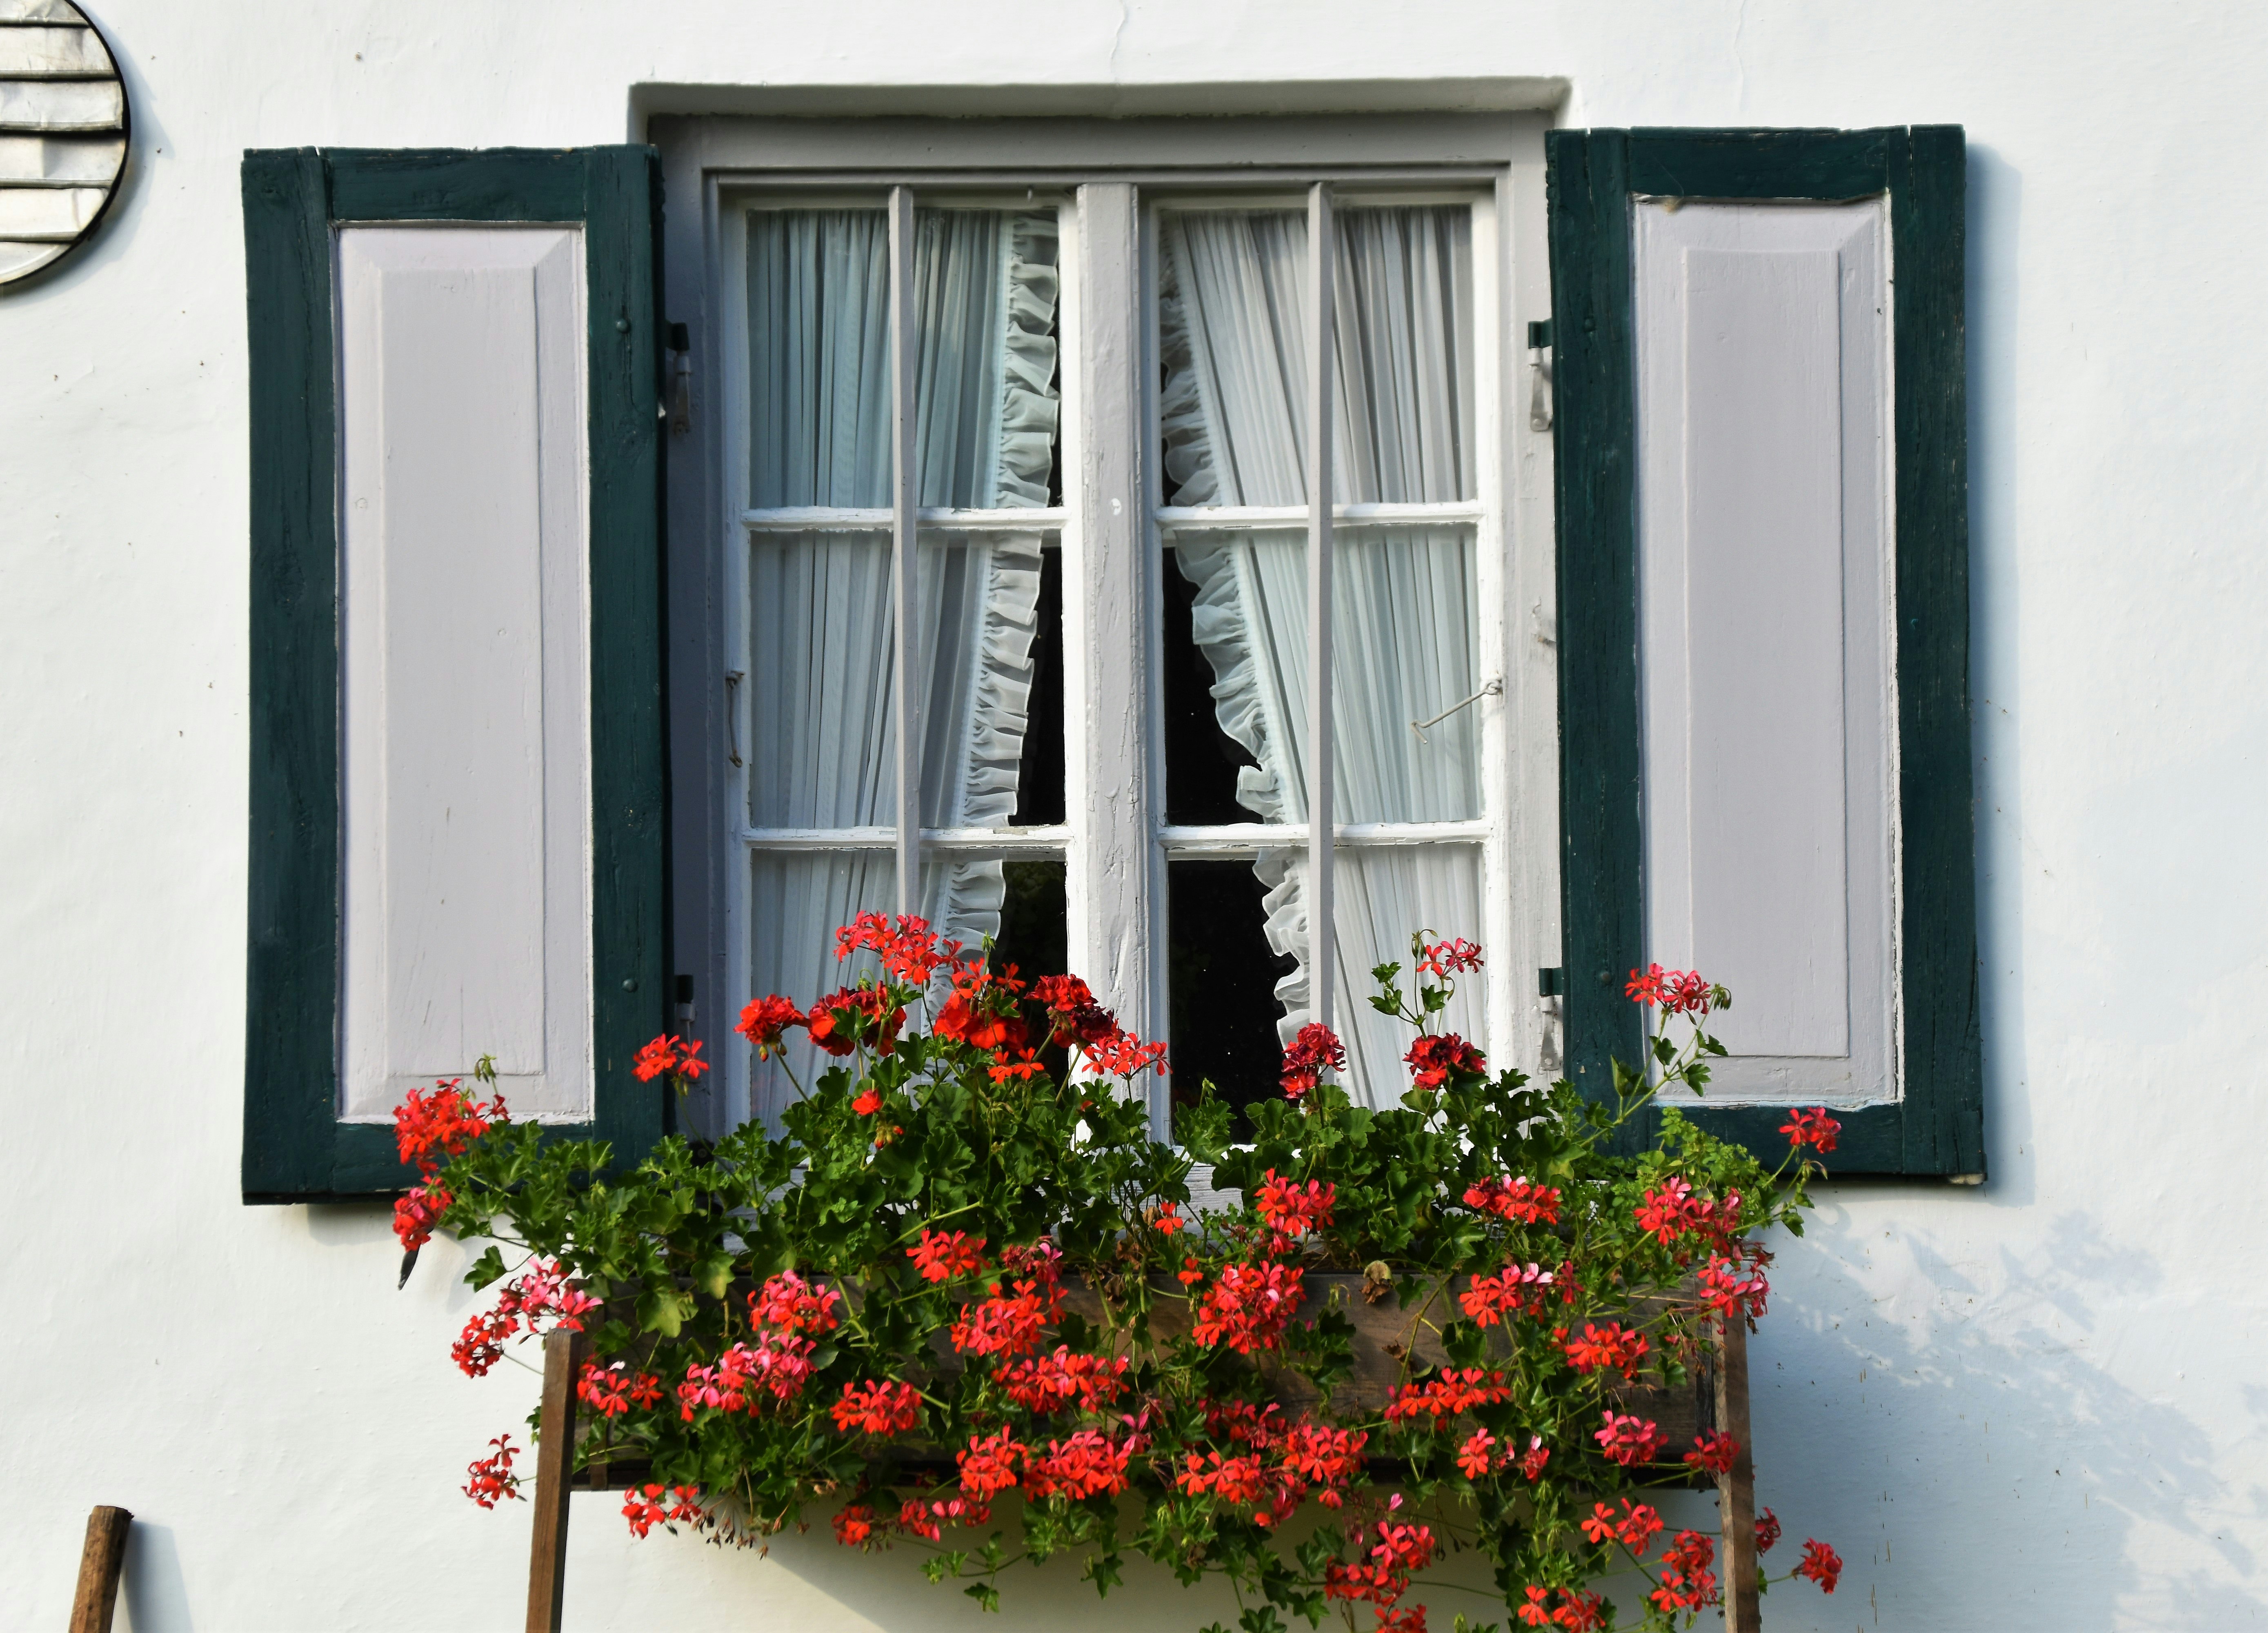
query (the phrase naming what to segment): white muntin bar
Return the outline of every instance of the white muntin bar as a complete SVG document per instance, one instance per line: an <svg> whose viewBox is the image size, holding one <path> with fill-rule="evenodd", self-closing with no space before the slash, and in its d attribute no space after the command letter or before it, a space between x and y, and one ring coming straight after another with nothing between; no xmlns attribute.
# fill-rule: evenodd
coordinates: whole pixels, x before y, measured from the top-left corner
<svg viewBox="0 0 2268 1633"><path fill-rule="evenodd" d="M1061 853L1072 835L1067 825L1004 829L972 828L925 828L919 831L924 851L977 852L1001 857L1045 857ZM899 842L899 830L894 827L874 825L840 828L768 828L745 827L739 831L741 842L752 850L814 853L892 850Z"/></svg>
<svg viewBox="0 0 2268 1633"><path fill-rule="evenodd" d="M1164 532L1249 530L1261 528L1305 526L1309 514L1307 505L1287 506L1160 507L1155 515L1159 527ZM1352 525L1452 524L1479 521L1484 516L1484 506L1476 501L1453 501L1436 503L1373 503L1334 504L1329 510L1333 521Z"/></svg>
<svg viewBox="0 0 2268 1633"><path fill-rule="evenodd" d="M914 268L915 229L914 202L910 188L897 186L889 195L890 306L893 437L893 504L891 516L895 649L892 704L896 733L897 823L897 903L899 914L910 915L918 908L920 886L920 732L917 720L917 629L912 612L917 601L917 351Z"/></svg>
<svg viewBox="0 0 2268 1633"><path fill-rule="evenodd" d="M1064 490L1071 518L1064 528L1064 636L1071 842L1067 861L1067 932L1073 961L1123 1024L1147 1037L1164 1030L1159 970L1163 943L1162 879L1151 847L1163 769L1151 758L1151 680L1145 670L1158 560L1147 546L1145 515L1154 478L1145 451L1148 422L1142 379L1145 312L1139 200L1133 188L1114 180L1083 186L1070 221L1064 313Z"/></svg>
<svg viewBox="0 0 2268 1633"><path fill-rule="evenodd" d="M1331 406L1334 370L1334 224L1330 184L1318 180L1308 195L1311 304L1307 479L1307 583L1310 641L1308 672L1308 1009L1310 1020L1329 1026L1333 1015L1332 738L1330 680L1333 495Z"/></svg>
<svg viewBox="0 0 2268 1633"><path fill-rule="evenodd" d="M1158 831L1159 846L1171 857L1251 856L1263 850L1307 848L1314 836L1309 825L1251 823L1198 826L1165 826ZM1334 825L1331 835L1333 847L1409 847L1440 843L1478 843L1487 838L1491 825L1486 819L1425 822L1377 822Z"/></svg>
<svg viewBox="0 0 2268 1633"><path fill-rule="evenodd" d="M894 528L897 513L894 508L780 507L747 510L741 514L741 526L753 533L822 532L880 532ZM916 508L915 518L922 526L960 530L1027 532L1062 527L1068 513L1062 508L1038 508L985 510L932 506Z"/></svg>

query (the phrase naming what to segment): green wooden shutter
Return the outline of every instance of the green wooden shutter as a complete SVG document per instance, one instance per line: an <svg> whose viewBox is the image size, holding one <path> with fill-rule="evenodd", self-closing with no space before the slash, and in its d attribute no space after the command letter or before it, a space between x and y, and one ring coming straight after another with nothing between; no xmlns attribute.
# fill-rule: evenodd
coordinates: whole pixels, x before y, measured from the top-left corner
<svg viewBox="0 0 2268 1633"><path fill-rule="evenodd" d="M1892 532L1886 663L1896 676L1894 766L1895 848L1882 871L1897 886L1881 915L1895 930L1895 1079L1889 1092L1840 1114L1845 1125L1835 1173L1974 1176L1984 1171L1976 952L1969 693L1963 283L1964 141L1959 128L1922 127L1851 132L1669 129L1555 131L1547 139L1555 380L1565 1003L1570 1073L1587 1090L1609 1082L1610 1059L1639 1059L1640 1016L1622 992L1626 972L1647 961L1646 748L1642 733L1641 675L1646 658L1640 610L1640 390L1633 261L1638 210L1699 203L1887 201ZM1786 1150L1777 1107L1749 1106L1702 1109L1698 1121L1773 1158ZM1788 1104L1834 1097L1802 1092L1800 1070L1789 1078Z"/></svg>
<svg viewBox="0 0 2268 1633"><path fill-rule="evenodd" d="M342 1116L342 725L339 249L342 226L403 224L552 224L580 233L585 387L587 793L587 1107L592 1121L563 1122L563 1130L611 1141L617 1161L637 1159L664 1132L669 1112L660 1085L636 1083L630 1058L667 1020L668 916L659 299L660 180L653 150L627 146L566 151L250 151L242 163L249 324L251 477L250 860L243 1194L247 1203L373 1195L407 1187L416 1176L397 1162L390 1125Z"/></svg>

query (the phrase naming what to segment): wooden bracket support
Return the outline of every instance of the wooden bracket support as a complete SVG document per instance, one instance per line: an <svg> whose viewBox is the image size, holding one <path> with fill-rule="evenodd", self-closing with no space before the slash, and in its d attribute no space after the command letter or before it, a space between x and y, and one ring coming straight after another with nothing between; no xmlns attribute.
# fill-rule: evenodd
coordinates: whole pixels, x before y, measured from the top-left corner
<svg viewBox="0 0 2268 1633"><path fill-rule="evenodd" d="M544 1340L544 1370L538 1442L533 1534L526 1633L560 1633L563 1611L563 1583L575 1438L576 1385L584 1354L584 1334L562 1328L551 1331Z"/></svg>
<svg viewBox="0 0 2268 1633"><path fill-rule="evenodd" d="M97 1506L90 1513L70 1624L70 1633L110 1633L132 1515L127 1509L113 1506Z"/></svg>
<svg viewBox="0 0 2268 1633"><path fill-rule="evenodd" d="M1755 1499L1745 1318L1717 1319L1716 1415L1718 1431L1737 1441L1738 1450L1730 1470L1719 1479L1725 1633L1760 1633Z"/></svg>

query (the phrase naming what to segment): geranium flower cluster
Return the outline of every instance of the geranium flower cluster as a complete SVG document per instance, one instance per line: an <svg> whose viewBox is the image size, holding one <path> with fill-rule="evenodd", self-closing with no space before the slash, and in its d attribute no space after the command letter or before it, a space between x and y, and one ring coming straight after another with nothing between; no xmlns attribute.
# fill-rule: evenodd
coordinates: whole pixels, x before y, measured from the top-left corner
<svg viewBox="0 0 2268 1633"><path fill-rule="evenodd" d="M1602 1327L1587 1322L1580 1336L1569 1335L1567 1328L1555 1328L1554 1335L1560 1342L1570 1365L1580 1373L1609 1369L1619 1372L1626 1380L1632 1379L1651 1346L1646 1334L1610 1320Z"/></svg>
<svg viewBox="0 0 2268 1633"><path fill-rule="evenodd" d="M1665 1443L1665 1438L1655 1422L1608 1409L1603 1413L1602 1427L1593 1434L1608 1460L1625 1467L1654 1462Z"/></svg>
<svg viewBox="0 0 2268 1633"><path fill-rule="evenodd" d="M1347 1063L1344 1045L1328 1026L1312 1021L1301 1026L1292 1043L1283 1052L1280 1084L1286 1097L1295 1100L1317 1087L1327 1072L1343 1072Z"/></svg>
<svg viewBox="0 0 2268 1633"><path fill-rule="evenodd" d="M1431 1563L1437 1548L1436 1538L1430 1526L1395 1519L1391 1511L1400 1508L1402 1500L1398 1495L1389 1503L1389 1513L1366 1528L1351 1527L1350 1537L1359 1554L1352 1562L1334 1562L1326 1568L1323 1587L1327 1598L1373 1604L1382 1611L1391 1609L1408 1591L1413 1575Z"/></svg>
<svg viewBox="0 0 2268 1633"><path fill-rule="evenodd" d="M1454 1033L1420 1035L1407 1052L1404 1062L1410 1068L1415 1086L1421 1090L1436 1090L1459 1078L1478 1078L1485 1074L1486 1062L1480 1050Z"/></svg>
<svg viewBox="0 0 2268 1633"><path fill-rule="evenodd" d="M511 1445L509 1434L493 1438L489 1444L497 1450L468 1465L468 1480L463 1493L482 1508L493 1509L500 1500L519 1499L522 1477L513 1472L512 1465L519 1450Z"/></svg>
<svg viewBox="0 0 2268 1633"><path fill-rule="evenodd" d="M1124 1391L1128 1358L1076 1353L1059 1344L1052 1355L1015 1362L998 1373L1004 1392L1022 1409L1037 1416L1051 1416L1070 1409L1092 1413L1115 1404Z"/></svg>
<svg viewBox="0 0 2268 1633"><path fill-rule="evenodd" d="M850 983L806 1006L777 994L748 1004L738 1026L755 1050L816 1073L770 1127L752 1124L699 1146L673 1138L628 1170L591 1144L516 1128L451 1081L404 1103L397 1134L422 1182L398 1209L406 1243L441 1227L541 1244L458 1339L457 1364L480 1376L520 1334L578 1329L594 1350L576 1372L584 1456L641 1469L622 1510L633 1534L684 1527L747 1544L795 1524L820 1492L843 1546L918 1548L988 1604L1005 1548L980 1528L1020 1522L1032 1556L1083 1548L1100 1583L1130 1548L1189 1577L1220 1571L1278 1617L1366 1606L1381 1633L1424 1633L1414 1583L1451 1546L1491 1555L1514 1625L1598 1633L1608 1608L1587 1584L1616 1549L1650 1575L1649 1623L1715 1603L1721 1591L1709 1541L1666 1526L1641 1493L1680 1467L1643 1390L1697 1359L1717 1323L1764 1312L1764 1227L1793 1217L1838 1130L1823 1109L1791 1110L1778 1170L1664 1112L1651 1151L1625 1158L1610 1141L1665 1084L1696 1085L1721 989L1689 971L1632 972L1631 995L1656 1022L1690 1023L1694 1043L1657 1047L1596 1114L1571 1086L1532 1087L1443 1024L1483 951L1458 937L1414 937L1409 964L1381 966L1376 1008L1413 1024L1406 1095L1373 1083L1363 1105L1342 1084L1349 1051L1328 1026L1307 1019L1282 1053L1281 1092L1241 1107L1235 1132L1208 1085L1176 1096L1173 1146L1123 1085L1166 1065L1165 1045L1135 1037L1076 975L1022 976L991 948L968 953L917 918L863 915L836 938ZM693 1080L708 1070L700 1040L663 1033L631 1063L638 1078ZM508 1436L468 1468L468 1497L488 1507L519 1495ZM1723 1479L1747 1451L1706 1431L1683 1454L1683 1469ZM1841 1561L1815 1539L1794 1573L1832 1591ZM1336 1516L1322 1533L1292 1522L1308 1504ZM1227 1203L1193 1199L1200 1161Z"/></svg>
<svg viewBox="0 0 2268 1633"><path fill-rule="evenodd" d="M1509 1179L1492 1177L1477 1181L1466 1188L1462 1198L1466 1205L1516 1224L1552 1225L1558 1223L1561 1197L1560 1189L1534 1183L1523 1176Z"/></svg>
<svg viewBox="0 0 2268 1633"><path fill-rule="evenodd" d="M1274 1250L1278 1252L1312 1231L1328 1229L1331 1225L1336 1188L1330 1183L1310 1179L1303 1185L1281 1179L1271 1167L1256 1194L1255 1209L1274 1234Z"/></svg>
<svg viewBox="0 0 2268 1633"><path fill-rule="evenodd" d="M1625 986L1625 995L1639 1004L1659 1007L1668 1013L1690 1016L1699 1020L1715 1009L1721 1010L1730 1003L1726 989L1705 981L1698 973L1666 969L1656 962L1643 972L1632 969Z"/></svg>
<svg viewBox="0 0 2268 1633"><path fill-rule="evenodd" d="M1417 1385L1393 1386L1383 1414L1388 1421L1430 1416L1438 1426L1478 1407L1489 1406L1511 1398L1503 1372L1484 1372L1480 1368L1458 1369L1447 1367L1439 1377Z"/></svg>
<svg viewBox="0 0 2268 1633"><path fill-rule="evenodd" d="M1476 1275L1458 1297L1461 1308L1476 1326L1484 1328L1508 1321L1516 1313L1540 1316L1547 1306L1548 1295L1560 1274L1532 1262L1526 1265L1512 1264L1491 1275Z"/></svg>
<svg viewBox="0 0 2268 1633"><path fill-rule="evenodd" d="M766 1333L754 1345L737 1342L711 1365L690 1365L676 1391L681 1421L692 1423L703 1411L755 1413L770 1399L782 1404L792 1402L801 1394L814 1370L812 1357L815 1346L811 1339Z"/></svg>
<svg viewBox="0 0 2268 1633"><path fill-rule="evenodd" d="M698 1041L688 1042L675 1034L658 1037L641 1048L633 1062L634 1073L639 1081L649 1081L666 1072L681 1090L696 1080L709 1070L709 1063L699 1057L703 1043Z"/></svg>
<svg viewBox="0 0 2268 1633"><path fill-rule="evenodd" d="M595 1362L585 1362L577 1386L578 1398L585 1405L608 1418L623 1416L634 1408L651 1408L666 1394L658 1376L641 1371L631 1371L620 1360L603 1367Z"/></svg>
<svg viewBox="0 0 2268 1633"><path fill-rule="evenodd" d="M500 1093L484 1105L462 1087L461 1078L438 1080L431 1093L412 1088L394 1114L399 1160L416 1166L421 1181L395 1203L394 1230L405 1249L413 1253L423 1247L453 1202L451 1193L436 1181L445 1160L460 1157L494 1126L510 1121Z"/></svg>
<svg viewBox="0 0 2268 1633"><path fill-rule="evenodd" d="M811 1284L792 1269L770 1278L760 1290L747 1296L752 1321L783 1335L817 1335L833 1330L840 1324L836 1311L842 1298L835 1289Z"/></svg>
<svg viewBox="0 0 2268 1633"><path fill-rule="evenodd" d="M711 1514L700 1504L698 1487L681 1485L666 1490L659 1483L649 1483L629 1490L622 1511L633 1534L643 1539L657 1526L674 1527L680 1523L703 1528L712 1522Z"/></svg>
<svg viewBox="0 0 2268 1633"><path fill-rule="evenodd" d="M1660 1563L1658 1585L1647 1597L1664 1612L1698 1611L1717 1604L1719 1598L1718 1578L1711 1567L1714 1559L1714 1544L1705 1535L1693 1530L1680 1530Z"/></svg>
<svg viewBox="0 0 2268 1633"><path fill-rule="evenodd" d="M520 1332L539 1335L548 1317L559 1328L585 1331L585 1320L600 1308L600 1301L572 1284L556 1261L534 1260L520 1276L503 1288L493 1308L471 1317L452 1350L452 1359L468 1377L482 1377L503 1357L504 1345Z"/></svg>
<svg viewBox="0 0 2268 1633"><path fill-rule="evenodd" d="M1741 1228L1742 1200L1738 1191L1729 1191L1721 1198L1712 1199L1699 1194L1683 1176L1671 1175L1646 1193L1634 1214L1638 1225L1663 1246L1679 1254L1679 1262L1687 1262L1697 1250L1725 1254Z"/></svg>
<svg viewBox="0 0 2268 1633"><path fill-rule="evenodd" d="M1199 1298L1190 1335L1199 1345L1226 1346L1242 1355L1277 1347L1286 1327L1303 1298L1301 1269L1278 1262L1233 1263L1225 1266Z"/></svg>
<svg viewBox="0 0 2268 1633"><path fill-rule="evenodd" d="M910 1431L920 1423L923 1415L920 1392L914 1385L901 1380L853 1381L843 1385L842 1398L829 1408L837 1429L846 1433L891 1435Z"/></svg>
<svg viewBox="0 0 2268 1633"><path fill-rule="evenodd" d="M1523 1589L1526 1602L1518 1607L1517 1619L1521 1624L1539 1628L1560 1628L1571 1633L1593 1633L1608 1626L1604 1600L1600 1595L1587 1591L1562 1587L1555 1591L1531 1585Z"/></svg>
<svg viewBox="0 0 2268 1633"><path fill-rule="evenodd" d="M1787 1136L1794 1147L1812 1146L1822 1154L1833 1153L1837 1149L1841 1125L1823 1106L1807 1110L1800 1109L1791 1112L1789 1122L1780 1126L1778 1132Z"/></svg>

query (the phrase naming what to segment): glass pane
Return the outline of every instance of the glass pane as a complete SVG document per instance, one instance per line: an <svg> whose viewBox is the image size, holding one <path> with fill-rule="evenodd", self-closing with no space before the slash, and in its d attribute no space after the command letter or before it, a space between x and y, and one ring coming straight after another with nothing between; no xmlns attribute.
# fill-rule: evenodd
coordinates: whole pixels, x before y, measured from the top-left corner
<svg viewBox="0 0 2268 1633"><path fill-rule="evenodd" d="M887 225L885 211L879 209L749 210L747 254L751 505L762 508L792 506L873 507L889 504L891 474Z"/></svg>
<svg viewBox="0 0 2268 1633"><path fill-rule="evenodd" d="M1285 1010L1276 986L1294 969L1292 958L1277 954L1269 944L1266 893L1251 862L1241 860L1181 860L1167 864L1170 1086L1175 1104L1195 1102L1201 1081L1211 1080L1221 1098L1239 1107L1280 1094L1279 1019Z"/></svg>
<svg viewBox="0 0 2268 1633"><path fill-rule="evenodd" d="M1170 555L1164 576L1162 649L1167 822L1180 825L1214 825L1252 821L1257 813L1237 803L1238 777L1245 769L1258 767L1256 756L1221 729L1213 694L1217 672L1195 641L1193 615L1198 587L1178 565L1178 555Z"/></svg>
<svg viewBox="0 0 2268 1633"><path fill-rule="evenodd" d="M780 993L806 1010L820 997L854 982L868 964L836 958L836 931L865 911L888 912L895 906L895 860L890 850L810 854L755 853L751 857L750 941L752 989L755 996ZM776 1124L777 1113L796 1096L795 1079L807 1088L813 1081L814 1050L803 1033L791 1030L786 1035L786 1054L753 1065L751 1106L756 1114Z"/></svg>
<svg viewBox="0 0 2268 1633"><path fill-rule="evenodd" d="M1182 505L1287 505L1305 503L1304 442L1308 371L1307 231L1304 212L1285 210L1172 212L1163 217L1160 319L1164 378L1160 407L1167 503Z"/></svg>
<svg viewBox="0 0 2268 1633"><path fill-rule="evenodd" d="M1455 820L1481 816L1481 703L1471 703L1420 730L1412 728L1471 698L1479 687L1476 531L1467 525L1438 526L1339 528L1333 540L1332 690L1335 820L1347 822Z"/></svg>
<svg viewBox="0 0 2268 1633"><path fill-rule="evenodd" d="M934 828L1005 827L1017 813L1027 742L1034 729L1031 713L1038 652L1049 638L1060 650L1059 628L1042 635L1045 546L1053 535L924 528L919 561L923 826ZM1052 726L1058 790L1062 758L1059 688Z"/></svg>
<svg viewBox="0 0 2268 1633"><path fill-rule="evenodd" d="M1167 503L1182 505L1301 505L1307 497L1304 467L1308 370L1307 227L1301 211L1181 211L1163 217L1160 315L1163 371L1160 406ZM1335 297L1334 499L1339 503L1456 501L1475 497L1473 293L1470 208L1454 205L1346 210L1337 214Z"/></svg>
<svg viewBox="0 0 2268 1633"><path fill-rule="evenodd" d="M1041 975L1064 973L1067 947L1066 869L1060 857L1007 859L966 853L931 851L924 855L921 914L944 936L974 953L990 938L993 946L992 967L1001 969L1012 962L1026 981Z"/></svg>
<svg viewBox="0 0 2268 1633"><path fill-rule="evenodd" d="M1184 700L1181 709L1169 705L1166 720L1168 820L1300 822L1306 819L1307 628L1304 529L1268 529L1247 532L1177 532L1167 575L1186 583L1189 641L1207 669L1205 709L1189 707L1189 660L1168 645L1167 685ZM1233 758L1233 810L1221 806L1223 755ZM1168 640L1175 629L1168 611Z"/></svg>
<svg viewBox="0 0 2268 1633"><path fill-rule="evenodd" d="M1405 995L1410 989L1410 936L1424 930L1434 939L1458 937L1480 941L1484 903L1482 857L1478 845L1436 844L1342 846L1335 851L1336 1015L1349 1056L1348 1082L1356 1097L1380 1107L1394 1105L1410 1085L1403 1061L1415 1034L1411 1026L1372 1010L1367 1000L1379 989L1371 970L1381 962L1399 962ZM1434 1028L1454 1032L1485 1050L1486 975L1485 969L1459 977L1459 991Z"/></svg>
<svg viewBox="0 0 2268 1633"><path fill-rule="evenodd" d="M750 503L755 506L880 507L889 504L892 476L887 218L881 210L751 210L747 214L750 414ZM915 295L917 333L917 503L927 505L989 508L1045 505L1050 497L1057 418L1057 227L1053 211L918 210L916 217Z"/></svg>
<svg viewBox="0 0 2268 1633"><path fill-rule="evenodd" d="M1344 210L1336 214L1335 315L1338 376L1334 413L1334 493L1338 503L1440 503L1475 497L1473 283L1470 208L1453 205Z"/></svg>
<svg viewBox="0 0 2268 1633"><path fill-rule="evenodd" d="M1031 688L1017 786L1017 804L1009 821L1017 828L1062 824L1067 820L1063 610L1063 552L1050 543L1042 551L1038 626L1033 644Z"/></svg>
<svg viewBox="0 0 2268 1633"><path fill-rule="evenodd" d="M990 964L997 970L1016 969L1027 982L1041 975L1068 973L1066 868L1061 858L1023 858L1003 863L1004 900Z"/></svg>
<svg viewBox="0 0 2268 1633"><path fill-rule="evenodd" d="M886 532L813 532L783 534L758 533L750 540L750 649L747 656L750 821L757 827L838 828L895 824L895 732L891 704L894 644L890 537Z"/></svg>

